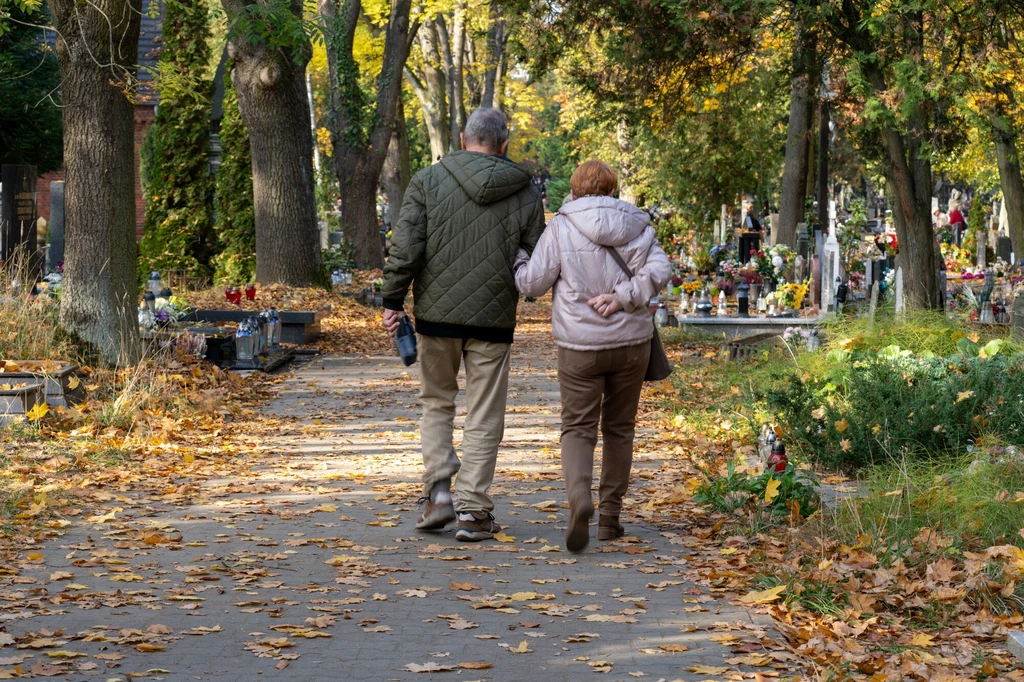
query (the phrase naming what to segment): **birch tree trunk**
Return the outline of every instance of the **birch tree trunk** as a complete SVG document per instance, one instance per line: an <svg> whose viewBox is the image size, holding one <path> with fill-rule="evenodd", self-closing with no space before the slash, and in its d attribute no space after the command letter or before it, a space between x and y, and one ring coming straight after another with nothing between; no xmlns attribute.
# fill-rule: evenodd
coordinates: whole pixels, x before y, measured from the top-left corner
<svg viewBox="0 0 1024 682"><path fill-rule="evenodd" d="M65 195L65 266L59 321L63 328L89 345L108 363L131 364L138 358L137 297L138 285L134 177L134 107L128 90L135 81L142 0L101 0L96 3L79 3L74 0L50 0L50 9L57 32L56 53L61 74L64 133Z"/></svg>

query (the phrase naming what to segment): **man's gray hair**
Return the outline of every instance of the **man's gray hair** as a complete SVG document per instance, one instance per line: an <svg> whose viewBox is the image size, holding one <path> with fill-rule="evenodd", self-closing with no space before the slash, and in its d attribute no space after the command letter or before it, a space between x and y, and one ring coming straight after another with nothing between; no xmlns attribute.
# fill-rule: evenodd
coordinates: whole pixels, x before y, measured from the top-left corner
<svg viewBox="0 0 1024 682"><path fill-rule="evenodd" d="M466 145L481 146L496 152L500 151L502 146L509 139L509 129L506 117L498 108L479 108L472 113L468 119L464 132Z"/></svg>

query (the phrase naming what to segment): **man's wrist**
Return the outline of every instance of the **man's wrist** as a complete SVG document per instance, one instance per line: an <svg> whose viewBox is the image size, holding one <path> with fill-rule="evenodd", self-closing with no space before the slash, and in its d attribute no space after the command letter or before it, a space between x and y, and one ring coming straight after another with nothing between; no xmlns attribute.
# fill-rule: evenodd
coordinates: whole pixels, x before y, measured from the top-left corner
<svg viewBox="0 0 1024 682"><path fill-rule="evenodd" d="M388 299L386 298L382 301L384 309L393 311L398 312L404 312L404 299Z"/></svg>

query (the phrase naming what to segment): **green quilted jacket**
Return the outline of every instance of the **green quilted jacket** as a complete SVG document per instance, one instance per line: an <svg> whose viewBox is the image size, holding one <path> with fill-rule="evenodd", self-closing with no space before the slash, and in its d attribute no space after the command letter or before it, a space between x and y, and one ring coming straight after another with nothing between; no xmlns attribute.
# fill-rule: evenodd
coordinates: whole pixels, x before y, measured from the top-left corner
<svg viewBox="0 0 1024 682"><path fill-rule="evenodd" d="M544 229L544 211L539 191L531 185L531 172L506 158L477 152L457 151L416 174L407 189L398 223L392 232L392 246L384 272L383 296L385 308L402 311L407 291L412 284L417 332L424 335L511 343L519 298L512 272L517 252L521 247L531 253Z"/></svg>

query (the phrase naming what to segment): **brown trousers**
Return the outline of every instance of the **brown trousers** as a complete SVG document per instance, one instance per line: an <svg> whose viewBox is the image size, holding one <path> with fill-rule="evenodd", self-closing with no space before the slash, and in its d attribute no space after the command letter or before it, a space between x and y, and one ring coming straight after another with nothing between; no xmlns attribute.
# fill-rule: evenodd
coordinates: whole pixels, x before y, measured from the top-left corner
<svg viewBox="0 0 1024 682"><path fill-rule="evenodd" d="M643 380L650 357L650 342L639 345L600 351L580 351L558 348L558 372L562 405L561 459L568 499L572 501L591 495L593 477L594 451L597 441L599 421L603 440L603 461L599 490L599 514L616 517L620 514L622 499L628 486L632 460L636 417Z"/></svg>

